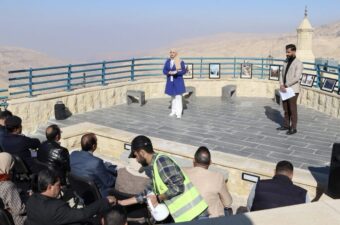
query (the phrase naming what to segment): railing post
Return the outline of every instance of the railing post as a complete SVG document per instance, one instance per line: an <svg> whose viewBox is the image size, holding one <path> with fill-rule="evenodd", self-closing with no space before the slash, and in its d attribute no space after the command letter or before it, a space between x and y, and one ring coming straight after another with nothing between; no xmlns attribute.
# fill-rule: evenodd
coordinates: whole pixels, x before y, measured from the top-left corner
<svg viewBox="0 0 340 225"><path fill-rule="evenodd" d="M33 81L33 70L31 67L29 70L29 93L30 97L33 97L33 83L32 85Z"/></svg>
<svg viewBox="0 0 340 225"><path fill-rule="evenodd" d="M135 59L133 58L131 61L131 79L130 77L131 81L132 81L136 80L134 79L135 73L134 75L135 70L134 72L135 63Z"/></svg>
<svg viewBox="0 0 340 225"><path fill-rule="evenodd" d="M236 76L236 57L234 57L234 61L233 70L233 78L237 77Z"/></svg>
<svg viewBox="0 0 340 225"><path fill-rule="evenodd" d="M106 85L105 81L106 69L106 63L104 60L102 64L102 68L101 83L102 85Z"/></svg>
<svg viewBox="0 0 340 225"><path fill-rule="evenodd" d="M83 79L82 84L84 89L86 86L86 74L84 71L83 75Z"/></svg>
<svg viewBox="0 0 340 225"><path fill-rule="evenodd" d="M68 66L68 71L67 75L68 73L67 84L67 91L71 91L71 78L72 70L72 66L70 63Z"/></svg>
<svg viewBox="0 0 340 225"><path fill-rule="evenodd" d="M321 76L320 65L319 64L315 64L316 69L315 67L317 74L317 87L320 88L321 80Z"/></svg>
<svg viewBox="0 0 340 225"><path fill-rule="evenodd" d="M202 78L202 69L203 63L203 59L201 56L200 63L200 78Z"/></svg>
<svg viewBox="0 0 340 225"><path fill-rule="evenodd" d="M338 92L340 95L340 66L338 66Z"/></svg>
<svg viewBox="0 0 340 225"><path fill-rule="evenodd" d="M261 62L261 68L262 66L261 73L261 79L263 79L264 75L264 60L262 57Z"/></svg>

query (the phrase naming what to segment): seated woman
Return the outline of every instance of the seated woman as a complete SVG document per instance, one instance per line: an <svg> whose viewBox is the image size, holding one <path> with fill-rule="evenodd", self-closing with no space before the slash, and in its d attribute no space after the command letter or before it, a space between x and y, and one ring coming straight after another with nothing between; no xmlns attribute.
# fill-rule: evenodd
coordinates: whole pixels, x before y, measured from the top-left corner
<svg viewBox="0 0 340 225"><path fill-rule="evenodd" d="M14 160L9 153L2 152L0 155L0 198L4 204L4 208L11 214L14 221L15 225L23 225L26 218L26 211L25 206L22 202L19 195L18 191L14 183L10 179L10 172L14 164Z"/></svg>

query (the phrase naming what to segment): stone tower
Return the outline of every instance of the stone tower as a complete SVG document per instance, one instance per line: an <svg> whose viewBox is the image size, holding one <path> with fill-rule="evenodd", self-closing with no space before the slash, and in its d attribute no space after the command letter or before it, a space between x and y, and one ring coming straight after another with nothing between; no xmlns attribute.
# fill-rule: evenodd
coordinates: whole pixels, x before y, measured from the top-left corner
<svg viewBox="0 0 340 225"><path fill-rule="evenodd" d="M312 46L313 30L314 30L311 24L308 19L307 14L307 6L305 9L305 13L304 18L300 25L297 29L297 58L304 62L310 62L314 63L315 59L315 57L312 50Z"/></svg>

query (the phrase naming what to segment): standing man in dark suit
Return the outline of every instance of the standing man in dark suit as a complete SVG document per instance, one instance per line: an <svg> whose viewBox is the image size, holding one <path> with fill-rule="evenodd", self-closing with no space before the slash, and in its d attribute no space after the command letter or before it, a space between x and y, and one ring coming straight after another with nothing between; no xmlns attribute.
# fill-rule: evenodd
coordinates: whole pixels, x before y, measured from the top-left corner
<svg viewBox="0 0 340 225"><path fill-rule="evenodd" d="M98 188L102 196L108 196L110 189L115 186L116 176L116 170L114 165L109 165L105 164L103 160L98 157L94 156L93 153L97 148L97 139L95 133L89 133L82 136L81 140L81 144L82 150L80 151L75 151L71 153L70 157L71 173L78 176L88 178L94 181Z"/></svg>
<svg viewBox="0 0 340 225"><path fill-rule="evenodd" d="M286 88L292 88L295 93L295 96L282 102L284 111L284 122L283 126L276 129L278 130L287 130L287 135L291 135L297 133L297 99L299 95L300 88L300 84L299 82L302 75L303 68L303 64L300 60L296 58L296 47L293 43L286 46L286 53L287 59L284 63L282 72L280 75L280 92L286 92Z"/></svg>
<svg viewBox="0 0 340 225"><path fill-rule="evenodd" d="M20 117L16 116L11 116L6 119L5 124L7 133L4 137L3 144L2 142L3 151L11 154L16 155L22 159L32 172L34 172L34 163L31 154L31 150L36 150L40 147L40 143L39 139L27 137L22 134L22 121Z"/></svg>

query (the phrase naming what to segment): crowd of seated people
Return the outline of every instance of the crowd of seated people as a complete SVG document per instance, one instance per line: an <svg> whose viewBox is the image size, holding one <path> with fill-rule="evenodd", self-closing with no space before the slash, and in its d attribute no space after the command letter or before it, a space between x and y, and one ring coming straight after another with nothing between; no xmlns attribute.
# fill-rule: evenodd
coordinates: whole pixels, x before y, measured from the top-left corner
<svg viewBox="0 0 340 225"><path fill-rule="evenodd" d="M123 159L130 165L119 169L114 165L105 162L93 154L97 148L97 136L93 133L87 133L80 138L81 149L70 154L68 150L60 145L61 129L56 125L51 125L46 128L46 140L40 144L39 140L22 135L22 120L8 111L0 111L0 206L10 214L15 225L91 224L102 225L127 225L129 220L127 211L128 207L122 206L114 194L113 190L135 196L152 183L152 169L147 167L139 159ZM208 148L203 146L198 148L193 158L193 167L185 167L181 170L188 177L208 206L208 211L209 218L231 215L232 198L226 185L226 181L223 175L210 169L212 158ZM287 161L281 161L276 166L275 173L272 179L258 181L252 188L248 198L247 206L249 211L254 211L280 207L310 202L306 190L293 184L293 165ZM61 197L61 187L71 188L68 181L69 173L85 178L94 182L102 197L92 203L80 208L73 208ZM27 190L19 190L12 181L11 172L15 164L14 155L18 156L36 176L32 177L32 183L30 195L26 203L19 193ZM31 154L33 150L37 151L37 158L33 159L34 154ZM45 167L36 167L37 162L46 165Z"/></svg>

